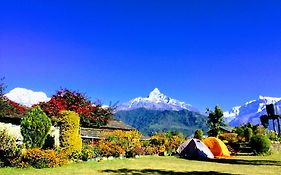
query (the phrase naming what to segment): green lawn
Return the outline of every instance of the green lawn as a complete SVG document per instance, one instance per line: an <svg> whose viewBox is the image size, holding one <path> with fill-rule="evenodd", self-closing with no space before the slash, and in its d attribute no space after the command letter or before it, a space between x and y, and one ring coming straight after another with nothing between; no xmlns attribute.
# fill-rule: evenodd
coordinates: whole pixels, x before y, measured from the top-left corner
<svg viewBox="0 0 281 175"><path fill-rule="evenodd" d="M160 175L176 174L183 175L212 175L210 174L219 175L245 174L266 175L279 175L281 172L281 153L269 156L248 156L234 157L231 159L218 159L207 161L186 160L175 157L169 157L147 156L136 159L125 159L121 160L117 159L98 162L90 161L91 162L75 163L58 168L48 169L36 169L30 168L26 169L8 168L0 168L0 175L46 175L50 174L69 175L104 174L122 174L147 175L151 174Z"/></svg>

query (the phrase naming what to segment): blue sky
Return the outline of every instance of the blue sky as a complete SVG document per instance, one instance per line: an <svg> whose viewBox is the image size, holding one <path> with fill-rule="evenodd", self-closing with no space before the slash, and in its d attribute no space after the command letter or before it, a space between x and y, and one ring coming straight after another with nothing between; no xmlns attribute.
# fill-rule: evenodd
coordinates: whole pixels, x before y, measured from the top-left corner
<svg viewBox="0 0 281 175"><path fill-rule="evenodd" d="M124 1L46 1L9 1L0 1L0 77L6 76L5 82L8 86L7 92L16 87L22 87L38 91L45 91L50 97L58 88L63 87L84 92L93 100L100 99L106 104L117 101L124 102L138 96L145 96L157 86L164 94L191 104L204 111L206 107L214 107L217 103L225 110L250 100L255 99L260 95L281 97L280 91L281 87L281 1L215 1L202 0L178 1L152 1L148 0Z"/></svg>

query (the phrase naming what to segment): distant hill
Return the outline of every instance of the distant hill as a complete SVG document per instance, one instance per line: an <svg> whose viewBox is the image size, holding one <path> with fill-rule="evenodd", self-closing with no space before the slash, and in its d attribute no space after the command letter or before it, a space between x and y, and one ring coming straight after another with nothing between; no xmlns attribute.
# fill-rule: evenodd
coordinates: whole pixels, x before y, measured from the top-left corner
<svg viewBox="0 0 281 175"><path fill-rule="evenodd" d="M169 110L154 110L142 108L132 110L124 111L119 111L115 114L114 118L119 119L132 126L136 128L141 132L146 135L151 135L155 132L164 131L178 131L184 133L187 137L193 134L195 130L199 128L203 129L203 131L207 132L207 124L206 126L207 117L197 112L193 112L188 110L181 110L177 111Z"/></svg>

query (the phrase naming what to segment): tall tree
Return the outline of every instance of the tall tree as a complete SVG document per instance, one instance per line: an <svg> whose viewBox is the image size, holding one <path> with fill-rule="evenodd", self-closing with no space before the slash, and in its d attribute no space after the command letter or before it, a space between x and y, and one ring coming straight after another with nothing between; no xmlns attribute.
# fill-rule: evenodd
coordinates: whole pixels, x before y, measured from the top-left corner
<svg viewBox="0 0 281 175"><path fill-rule="evenodd" d="M210 130L208 131L208 135L211 136L217 137L220 132L220 126L225 126L225 124L223 116L223 112L221 108L217 105L215 106L215 110L213 111L209 109L207 109L208 114L209 112L208 118L208 122L209 128Z"/></svg>

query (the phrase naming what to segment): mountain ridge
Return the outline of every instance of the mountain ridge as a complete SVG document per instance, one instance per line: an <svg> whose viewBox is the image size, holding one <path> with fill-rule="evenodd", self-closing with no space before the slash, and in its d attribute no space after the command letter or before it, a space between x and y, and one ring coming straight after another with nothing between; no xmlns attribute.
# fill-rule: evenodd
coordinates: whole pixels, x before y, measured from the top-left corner
<svg viewBox="0 0 281 175"><path fill-rule="evenodd" d="M126 111L140 108L144 108L154 110L172 110L176 111L185 109L187 110L199 112L198 109L195 108L191 105L186 103L172 98L167 96L160 92L161 91L157 88L154 88L149 94L147 97L138 97L131 100L127 102L123 103L117 107L117 111Z"/></svg>
<svg viewBox="0 0 281 175"><path fill-rule="evenodd" d="M269 104L274 104L278 110L276 111L279 115L281 112L281 98L276 97L272 97L262 96L260 95L258 99L247 102L240 106L236 106L234 107L229 111L225 111L224 113L224 117L227 123L232 126L236 126L250 122L254 124L260 124L260 116L266 114L266 105Z"/></svg>

